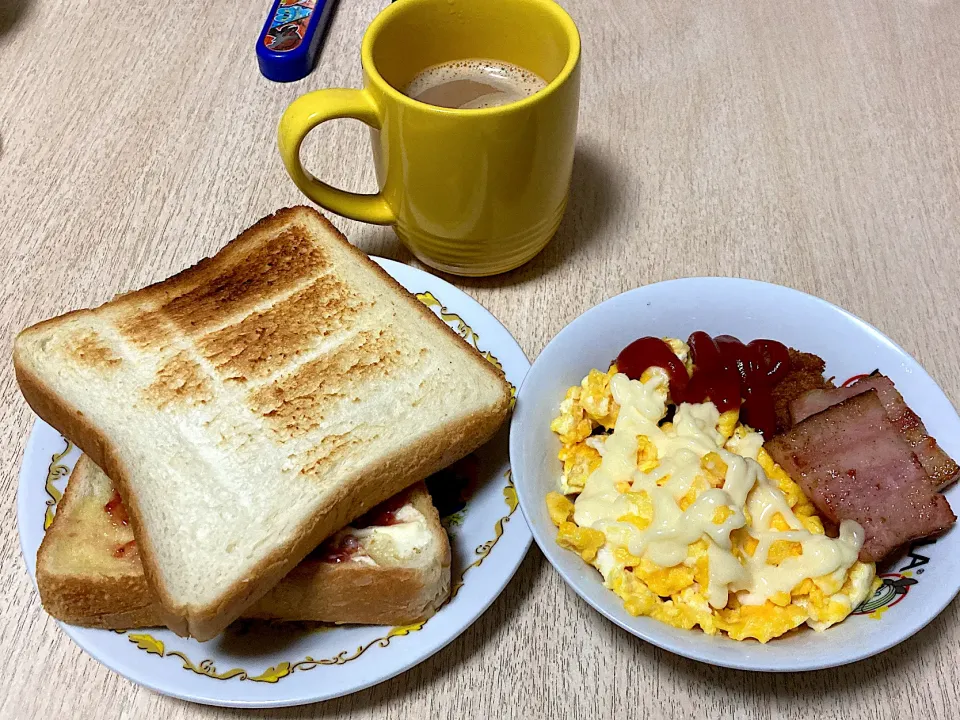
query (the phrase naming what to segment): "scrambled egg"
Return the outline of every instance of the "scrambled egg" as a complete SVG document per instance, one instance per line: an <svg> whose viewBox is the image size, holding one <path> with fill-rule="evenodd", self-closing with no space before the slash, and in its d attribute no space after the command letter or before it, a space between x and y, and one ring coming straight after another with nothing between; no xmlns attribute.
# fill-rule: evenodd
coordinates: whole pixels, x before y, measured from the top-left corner
<svg viewBox="0 0 960 720"><path fill-rule="evenodd" d="M855 523L843 522L838 539L826 537L821 519L798 485L765 453L762 436L739 422L737 410L720 414L712 403L678 406L671 422L662 422L667 412L667 377L659 368L648 369L638 381L630 380L611 366L607 372L592 369L579 385L569 389L551 428L562 440L560 490L546 497L548 512L558 531L556 542L599 570L606 586L619 596L629 614L649 616L681 629L698 627L710 635L722 631L735 640L753 638L764 643L806 623L818 632L844 619L878 586L874 565L857 561L864 531ZM691 372L688 347L680 340L666 340Z"/></svg>
<svg viewBox="0 0 960 720"><path fill-rule="evenodd" d="M558 456L564 466L560 484L561 491L565 494L579 493L583 488L587 478L600 464L601 457L598 449L601 440L591 437L596 429L612 430L620 410L610 391L610 380L616 373L616 367L612 366L607 373L592 369L579 385L570 388L560 406L560 414L551 424L551 430L559 436L563 446Z"/></svg>

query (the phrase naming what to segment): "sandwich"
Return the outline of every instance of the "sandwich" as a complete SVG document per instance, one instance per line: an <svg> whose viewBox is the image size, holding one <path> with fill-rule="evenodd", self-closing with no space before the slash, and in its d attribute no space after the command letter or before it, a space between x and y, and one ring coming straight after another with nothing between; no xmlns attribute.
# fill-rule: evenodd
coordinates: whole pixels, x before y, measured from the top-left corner
<svg viewBox="0 0 960 720"><path fill-rule="evenodd" d="M419 482L380 505L321 544L273 588L243 613L246 618L334 623L404 625L427 619L448 598L450 587L450 545L424 484ZM85 455L81 456L71 475L53 521L42 541L37 560L37 581L43 606L54 618L73 625L118 630L162 625L162 613L145 578L137 544L125 508L111 480Z"/></svg>
<svg viewBox="0 0 960 720"><path fill-rule="evenodd" d="M164 281L117 298L93 310L76 311L25 329L14 342L14 366L22 393L36 413L81 448L114 482L136 540L137 552L163 624L180 634L203 640L213 637L260 599L325 539L385 500L461 458L491 438L507 416L511 391L502 374L345 238L316 211L304 207L281 210L247 230L212 257Z"/></svg>

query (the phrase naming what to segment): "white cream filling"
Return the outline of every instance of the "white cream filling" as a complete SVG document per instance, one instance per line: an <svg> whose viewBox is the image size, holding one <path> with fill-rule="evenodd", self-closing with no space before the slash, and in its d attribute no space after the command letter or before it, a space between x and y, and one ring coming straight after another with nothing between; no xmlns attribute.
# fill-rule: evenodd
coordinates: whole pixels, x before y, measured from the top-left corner
<svg viewBox="0 0 960 720"><path fill-rule="evenodd" d="M405 562L414 558L427 548L432 538L424 515L409 503L396 510L395 516L398 523L387 526L374 526L358 529L351 528L346 531L360 542L360 550L353 556L352 560L372 565Z"/></svg>

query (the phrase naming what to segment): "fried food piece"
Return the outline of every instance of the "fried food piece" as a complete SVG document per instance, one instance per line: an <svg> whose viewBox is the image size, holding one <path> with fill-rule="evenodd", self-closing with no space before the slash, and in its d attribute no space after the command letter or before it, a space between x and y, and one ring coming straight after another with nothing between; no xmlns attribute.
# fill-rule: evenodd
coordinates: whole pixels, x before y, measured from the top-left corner
<svg viewBox="0 0 960 720"><path fill-rule="evenodd" d="M832 381L824 378L825 361L817 355L801 352L789 347L788 351L792 366L790 371L772 390L773 401L776 418L776 433L780 434L790 429L792 425L790 410L790 402L811 390L822 389L831 389L835 387Z"/></svg>

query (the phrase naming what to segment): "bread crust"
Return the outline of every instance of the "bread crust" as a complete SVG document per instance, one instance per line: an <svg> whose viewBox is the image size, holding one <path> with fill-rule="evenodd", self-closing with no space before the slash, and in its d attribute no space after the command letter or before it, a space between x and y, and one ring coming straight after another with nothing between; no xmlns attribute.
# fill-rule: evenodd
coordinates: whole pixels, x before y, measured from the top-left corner
<svg viewBox="0 0 960 720"><path fill-rule="evenodd" d="M438 513L425 489L411 497L412 503L426 518L431 533L440 544L440 565L435 568L421 568L372 566L354 562L334 564L308 558L291 571L286 578L244 613L245 618L313 620L326 622L387 625L407 624L430 617L449 596L451 552L446 533L440 523Z"/></svg>
<svg viewBox="0 0 960 720"><path fill-rule="evenodd" d="M247 576L231 584L220 595L217 603L200 608L179 604L164 586L149 534L141 532L143 514L131 481L131 472L110 440L75 407L63 399L35 373L21 351L24 339L65 318L95 311L81 310L43 322L21 332L14 345L14 364L18 383L27 402L38 416L62 432L113 479L130 516L130 521L136 535L146 578L160 604L163 622L175 632L205 640L214 637L283 578L323 540L372 507L470 453L491 438L507 416L511 391L501 372L370 259L352 245L323 216L308 207L286 208L258 222L219 252L216 258L228 258L256 246L263 234L277 231L300 218L302 222L319 221L357 260L368 265L416 313L435 328L455 339L489 378L499 384L501 396L495 407L464 422L453 422L437 428L414 448L405 448L386 457L349 487L340 486L326 508L304 522L288 541L250 568ZM192 289L208 274L216 276L216 259L208 258L171 278L113 300L114 307L140 303L159 294L166 296L181 285Z"/></svg>
<svg viewBox="0 0 960 720"><path fill-rule="evenodd" d="M415 566L373 566L355 561L333 563L311 558L306 559L244 614L247 618L356 624L400 625L413 623L430 617L447 598L450 590L450 549L449 542L426 488L419 484L410 493L409 500L424 517L433 540L431 557ZM129 570L123 573L97 574L80 572L60 573L51 568L50 555L55 543L70 542L69 537L61 537L77 503L76 492L83 473L94 471L88 458L84 456L78 462L53 521L38 551L37 580L43 606L51 616L69 624L106 629L129 629L162 625L164 615L142 572L142 565L134 559L125 561Z"/></svg>

